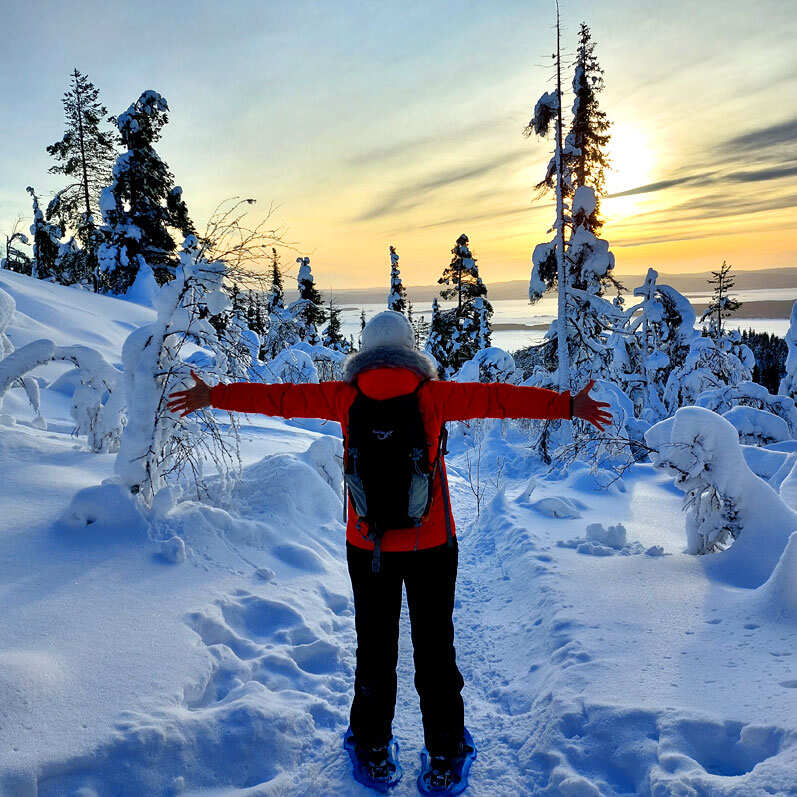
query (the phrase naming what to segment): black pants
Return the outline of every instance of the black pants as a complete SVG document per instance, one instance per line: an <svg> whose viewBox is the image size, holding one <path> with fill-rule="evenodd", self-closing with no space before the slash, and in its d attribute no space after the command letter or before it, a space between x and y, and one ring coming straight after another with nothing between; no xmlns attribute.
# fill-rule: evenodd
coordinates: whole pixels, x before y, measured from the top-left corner
<svg viewBox="0 0 797 797"><path fill-rule="evenodd" d="M402 599L402 583L406 586L415 664L415 686L420 699L426 748L432 752L445 753L455 751L464 734L464 709L461 694L463 679L456 665L454 643L453 613L458 554L457 542L451 548L446 545L417 551L382 553L380 573L372 573L372 552L347 544L347 558L354 596L357 651L354 698L349 721L356 740L362 744L375 746L386 743L390 738L397 691L396 669L398 656L399 622Z"/></svg>

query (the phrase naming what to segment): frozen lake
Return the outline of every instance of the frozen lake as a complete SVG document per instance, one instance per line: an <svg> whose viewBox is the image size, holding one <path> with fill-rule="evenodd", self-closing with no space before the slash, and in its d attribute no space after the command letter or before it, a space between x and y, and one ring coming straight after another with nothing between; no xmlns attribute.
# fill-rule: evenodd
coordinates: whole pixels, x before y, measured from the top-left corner
<svg viewBox="0 0 797 797"><path fill-rule="evenodd" d="M556 295L544 297L532 306L524 299L492 301L494 312L492 322L494 326L513 325L520 327L513 329L495 329L493 333L493 344L508 351L514 351L542 340L545 330L556 315L557 299ZM341 318L344 332L347 336L353 334L356 342L360 329L360 313L363 308L368 319L387 306L383 303L377 304L351 305L344 304ZM787 314L780 318L749 318L729 319L728 327L744 329L751 328L784 336L789 326ZM793 289L770 289L739 291L732 294L741 301L747 303L762 301L772 302L797 300L797 287ZM431 316L431 302L419 302L412 305L415 316L425 316L428 322ZM696 303L705 303L706 294L686 294ZM454 303L440 302L442 308L452 307ZM626 307L633 301L634 296L627 296ZM534 329L541 325L545 326L541 329Z"/></svg>

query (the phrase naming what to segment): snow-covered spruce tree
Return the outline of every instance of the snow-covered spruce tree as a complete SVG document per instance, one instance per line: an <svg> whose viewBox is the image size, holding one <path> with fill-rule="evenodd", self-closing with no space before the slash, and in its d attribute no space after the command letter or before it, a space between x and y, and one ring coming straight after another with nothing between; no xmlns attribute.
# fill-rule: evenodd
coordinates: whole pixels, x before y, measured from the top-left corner
<svg viewBox="0 0 797 797"><path fill-rule="evenodd" d="M62 233L61 228L46 221L44 215L39 205L39 200L32 186L26 188L32 199L33 209L33 222L30 228L30 232L33 238L33 258L31 276L40 279L48 279L55 276L56 261L58 257Z"/></svg>
<svg viewBox="0 0 797 797"><path fill-rule="evenodd" d="M717 344L722 339L725 333L723 321L741 307L741 303L729 295L730 290L734 287L735 281L730 272L732 267L724 261L718 271L712 271L712 278L707 281L713 286L713 296L700 319L701 324L708 321L708 326L705 331Z"/></svg>
<svg viewBox="0 0 797 797"><path fill-rule="evenodd" d="M453 310L441 313L436 296L432 305L432 313L425 351L437 361L439 374L441 378L449 376L454 370L451 365L452 353L452 343L455 327L455 314Z"/></svg>
<svg viewBox="0 0 797 797"><path fill-rule="evenodd" d="M60 140L47 147L47 152L57 161L48 172L62 175L69 180L68 184L57 192L47 207L47 219L57 218L62 229L74 231L83 248L67 257L67 253L62 257L63 271L58 274L59 281L69 284L79 281L74 274L94 273L97 265L96 249L101 242L95 220L99 219L98 202L100 190L111 182L113 164L116 157L115 132L107 125L111 120L105 107L99 100L99 91L85 75L75 68L70 77L70 85L62 100L65 114L65 132Z"/></svg>
<svg viewBox="0 0 797 797"><path fill-rule="evenodd" d="M300 257L295 260L299 266L299 271L297 277L299 298L288 307L288 311L296 321L300 339L312 345L320 345L321 339L317 327L326 320L326 314L323 308L323 299L314 284L314 279L311 270L309 257Z"/></svg>
<svg viewBox="0 0 797 797"><path fill-rule="evenodd" d="M579 41L572 87L574 95L571 124L566 140L571 160L572 186L575 191L581 186L591 186L595 195L595 207L583 223L590 232L597 233L603 224L600 218L600 200L605 194L605 171L610 164L606 151L610 138L608 131L611 125L605 113L599 108L598 95L604 88L603 72L594 53L595 46L589 27L582 21L579 32Z"/></svg>
<svg viewBox="0 0 797 797"><path fill-rule="evenodd" d="M47 152L57 161L48 171L53 174L62 174L69 180L69 184L57 192L47 209L47 217L57 216L63 229L79 231L87 224L93 224L93 217L97 215L99 192L111 182L113 164L116 158L115 134L108 124L111 120L105 107L99 100L99 91L86 75L75 68L70 77L70 84L62 100L65 117L65 130L62 139L47 147Z"/></svg>
<svg viewBox="0 0 797 797"><path fill-rule="evenodd" d="M393 310L397 312L404 313L406 306L406 291L402 283L398 266L399 256L396 251L395 247L391 245L389 248L391 266L390 283L390 290L387 301L388 309Z"/></svg>
<svg viewBox="0 0 797 797"><path fill-rule="evenodd" d="M115 466L119 480L147 505L168 479L176 481L186 472L190 472L198 497L203 490L203 461L210 458L224 481L240 464L236 448L231 451L211 412L206 410L184 418L167 411L168 393L189 383L191 365L182 359L182 350L186 343L193 343L211 351L208 371L217 377L242 371L239 367L229 361L230 354L205 316L219 314L229 307L229 299L221 288L226 266L222 263L193 258L198 245L195 239L184 244L175 278L161 288L156 300L157 320L131 332L124 344L122 352L128 416Z"/></svg>
<svg viewBox="0 0 797 797"><path fill-rule="evenodd" d="M273 360L283 350L299 342L299 328L293 317L284 306L284 294L282 273L279 264L279 254L276 248L272 247L271 272L271 283L269 291L266 297L265 310L267 316L265 320L265 332L261 341L260 359L267 361Z"/></svg>
<svg viewBox="0 0 797 797"><path fill-rule="evenodd" d="M329 321L327 326L323 331L323 346L336 351L347 353L351 350L349 342L341 332L341 323L340 318L341 308L335 305L333 298L330 298L328 311L329 315Z"/></svg>
<svg viewBox="0 0 797 797"><path fill-rule="evenodd" d="M265 310L267 314L271 314L277 310L284 310L284 293L282 276L279 263L279 254L276 248L272 247L271 252L271 278L270 289L267 297Z"/></svg>
<svg viewBox="0 0 797 797"><path fill-rule="evenodd" d="M596 199L593 188L579 185L574 194L572 208L572 227L566 250L567 285L566 300L571 376L571 384L578 390L590 379L611 378L611 352L607 345L607 333L623 322L623 315L616 305L604 298L605 288L610 281L615 262L607 241L597 237L590 229L591 221L595 216Z"/></svg>
<svg viewBox="0 0 797 797"><path fill-rule="evenodd" d="M793 305L790 318L790 325L786 335L786 343L788 348L788 352L786 360L785 373L780 383L778 391L780 395L789 396L797 402L797 301Z"/></svg>
<svg viewBox="0 0 797 797"><path fill-rule="evenodd" d="M457 306L447 314L453 314L451 335L447 366L456 371L482 347L480 343L486 341L489 345L490 331L489 320L492 314L492 307L486 299L487 290L479 276L477 263L470 250L468 236L463 234L457 240L451 251L453 258L438 280L438 284L445 285L440 292L441 297L448 300L456 299Z"/></svg>
<svg viewBox="0 0 797 797"><path fill-rule="evenodd" d="M430 329L430 324L426 320L424 315L419 316L415 315L412 302L408 300L407 313L407 318L413 330L415 347L420 350L424 347L429 335Z"/></svg>
<svg viewBox="0 0 797 797"><path fill-rule="evenodd" d="M182 188L175 186L171 172L153 147L168 119L168 105L165 99L155 91L145 91L116 121L125 150L117 159L113 169L112 183L100 193L100 206L103 214L102 243L98 248L99 268L103 290L119 294L124 293L133 283L140 268L145 265L151 267L159 284L163 284L170 279L177 264L176 244L168 228L179 230L186 237L194 234L194 228L182 197Z"/></svg>
<svg viewBox="0 0 797 797"><path fill-rule="evenodd" d="M358 338L358 346L361 346L362 342L362 332L365 327L367 322L364 308L361 308L360 321L360 332Z"/></svg>

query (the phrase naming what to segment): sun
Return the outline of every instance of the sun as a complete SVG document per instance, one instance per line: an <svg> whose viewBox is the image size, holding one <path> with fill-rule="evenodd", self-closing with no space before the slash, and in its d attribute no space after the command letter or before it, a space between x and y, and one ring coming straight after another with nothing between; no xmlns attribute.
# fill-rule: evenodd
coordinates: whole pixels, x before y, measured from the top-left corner
<svg viewBox="0 0 797 797"><path fill-rule="evenodd" d="M619 193L651 182L654 164L654 153L647 136L641 129L632 125L615 124L612 128L609 148L610 166L606 174L606 186L608 194Z"/></svg>
<svg viewBox="0 0 797 797"><path fill-rule="evenodd" d="M612 128L612 134L608 150L610 165L606 172L606 189L609 196L633 189L651 183L654 172L654 153L648 137L642 129L629 124L615 124ZM610 199L603 205L605 222L617 222L632 216L645 201L645 194L633 194L629 196Z"/></svg>

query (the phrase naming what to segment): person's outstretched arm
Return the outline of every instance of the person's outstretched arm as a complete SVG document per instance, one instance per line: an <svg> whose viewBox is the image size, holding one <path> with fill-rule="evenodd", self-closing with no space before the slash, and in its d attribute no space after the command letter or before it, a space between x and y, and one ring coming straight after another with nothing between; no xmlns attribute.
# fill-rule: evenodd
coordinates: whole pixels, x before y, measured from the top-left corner
<svg viewBox="0 0 797 797"><path fill-rule="evenodd" d="M349 387L341 382L330 382L294 384L290 383L272 384L241 382L224 385L209 386L192 369L191 373L196 385L186 390L172 392L169 397L168 409L185 415L208 406L234 411L292 418L297 417L339 420L339 400L341 393Z"/></svg>
<svg viewBox="0 0 797 797"><path fill-rule="evenodd" d="M594 383L593 379L571 399L570 391L559 392L542 388L526 386L517 386L504 383L477 383L433 382L436 398L440 403L443 420L464 420L476 418L513 418L568 419L577 417L588 421L601 430L611 421L611 413L601 408L610 406L605 402L597 402L588 395Z"/></svg>

